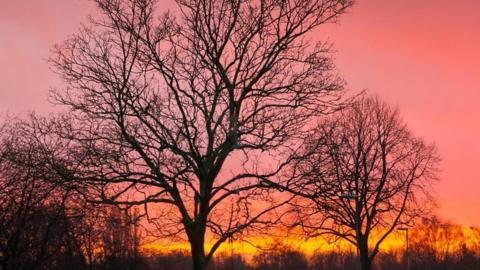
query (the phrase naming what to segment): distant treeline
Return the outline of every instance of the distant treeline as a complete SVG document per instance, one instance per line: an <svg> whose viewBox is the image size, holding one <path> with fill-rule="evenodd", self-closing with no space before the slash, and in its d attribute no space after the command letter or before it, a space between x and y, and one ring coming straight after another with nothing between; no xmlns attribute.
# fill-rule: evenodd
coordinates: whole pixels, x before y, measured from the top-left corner
<svg viewBox="0 0 480 270"><path fill-rule="evenodd" d="M410 269L415 270L433 269L452 270L475 270L480 268L480 228L471 227L467 228L460 226L441 222L437 219L424 221L417 229L411 229L408 257L404 249L388 250L380 252L373 265L373 269L384 270ZM215 270L323 270L358 270L358 259L354 252L342 250L330 251L318 251L311 255L307 255L298 249L275 241L265 249L259 250L252 258L245 260L240 255L218 254L208 269ZM175 251L166 254L143 257L145 268L138 268L143 269L179 270L191 268L189 252Z"/></svg>

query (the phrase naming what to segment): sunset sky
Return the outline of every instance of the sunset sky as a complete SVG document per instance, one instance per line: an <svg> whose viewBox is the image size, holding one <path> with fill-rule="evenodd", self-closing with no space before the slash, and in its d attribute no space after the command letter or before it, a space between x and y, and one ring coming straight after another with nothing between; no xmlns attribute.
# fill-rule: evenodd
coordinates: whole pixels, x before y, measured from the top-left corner
<svg viewBox="0 0 480 270"><path fill-rule="evenodd" d="M466 225L480 225L480 142L480 55L480 0L459 0L455 1L439 0L358 0L356 5L340 19L339 24L320 29L317 33L319 38L333 42L336 50L335 57L339 72L346 80L353 91L368 89L390 103L399 107L407 123L416 134L437 144L442 158L440 178L435 191L439 206L438 215L448 220ZM20 115L33 110L44 114L56 110L46 101L49 87L61 86L60 80L50 69L46 60L51 54L50 50L55 43L59 43L79 28L80 23L86 22L86 16L95 11L91 2L83 0L0 0L0 114Z"/></svg>

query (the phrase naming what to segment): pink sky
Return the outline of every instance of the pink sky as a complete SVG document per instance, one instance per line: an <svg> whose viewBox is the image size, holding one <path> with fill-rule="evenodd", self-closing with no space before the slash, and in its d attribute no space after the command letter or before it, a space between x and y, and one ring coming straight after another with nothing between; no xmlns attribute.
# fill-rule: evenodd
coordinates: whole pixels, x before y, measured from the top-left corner
<svg viewBox="0 0 480 270"><path fill-rule="evenodd" d="M358 0L356 6L334 26L325 31L318 31L318 35L334 42L337 52L335 56L339 71L348 82L351 89L356 90L368 89L392 104L399 106L408 124L415 133L437 144L443 159L442 164L441 180L435 188L440 208L437 212L444 218L467 225L480 225L480 183L478 179L480 164L480 106L480 1L474 0L449 1L445 0ZM18 0L14 1L0 0L0 113L20 114L33 110L45 113L53 110L46 100L49 87L59 85L59 78L50 71L45 59L50 56L50 48L78 29L80 23L86 21L86 15L93 12L92 3L84 0Z"/></svg>

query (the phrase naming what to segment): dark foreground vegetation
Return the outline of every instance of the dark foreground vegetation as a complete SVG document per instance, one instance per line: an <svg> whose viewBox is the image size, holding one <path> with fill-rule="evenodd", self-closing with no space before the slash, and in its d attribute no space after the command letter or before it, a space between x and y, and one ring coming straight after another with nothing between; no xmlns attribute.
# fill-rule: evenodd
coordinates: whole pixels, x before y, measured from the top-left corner
<svg viewBox="0 0 480 270"><path fill-rule="evenodd" d="M142 244L146 239L137 210L123 211L111 206L75 205L67 200L52 200L50 195L57 191L52 186L32 189L34 182L24 181L21 187L22 193L2 193L0 229L0 269L5 270L41 269L58 270L63 269L80 270L180 270L192 268L191 254L187 251L175 251L149 250L142 248ZM372 265L373 269L406 269L407 259L411 269L433 269L460 270L477 269L480 264L480 228L468 228L446 223L433 219L424 222L410 232L409 254L408 259L404 250L381 251ZM220 253L212 259L208 269L213 270L311 270L341 270L358 269L358 260L355 254L344 250L317 252L312 255L306 255L298 249L293 248L278 241L261 249L254 255L241 256L240 254ZM8 187L2 186L3 190L16 187L10 183Z"/></svg>
<svg viewBox="0 0 480 270"><path fill-rule="evenodd" d="M260 253L254 256L250 262L240 261L238 257L226 257L220 256L215 259L209 269L216 270L235 270L239 269L250 270L352 270L358 269L358 260L355 254L348 252L320 252L316 253L311 256L307 256L298 250L290 249L284 249L273 251ZM414 269L418 270L423 269L470 270L478 269L480 262L480 251L477 246L475 250L464 247L448 253L439 252L422 253L418 250L410 253L410 269ZM186 269L190 266L189 258L188 254L178 252L168 255L149 258L144 258L149 262L147 269L171 269L175 270ZM406 264L406 259L401 252L396 251L381 253L373 265L373 269L384 270L394 270L407 269Z"/></svg>

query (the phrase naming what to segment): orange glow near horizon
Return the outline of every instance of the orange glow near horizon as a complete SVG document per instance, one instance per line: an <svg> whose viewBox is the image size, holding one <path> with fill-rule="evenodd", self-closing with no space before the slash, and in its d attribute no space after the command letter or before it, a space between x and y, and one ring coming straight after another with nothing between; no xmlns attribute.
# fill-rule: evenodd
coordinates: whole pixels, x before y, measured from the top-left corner
<svg viewBox="0 0 480 270"><path fill-rule="evenodd" d="M449 225L448 230L444 227L435 227L435 232L430 228L421 226L414 228L410 228L410 245L418 244L419 239L414 239L420 237L425 237L435 241L435 249L445 253L459 251L464 244L468 248L472 248L478 246L480 239L480 228L463 226ZM291 236L286 238L281 239L282 243L291 248L303 252L305 255L310 256L318 252L332 252L345 251L355 253L355 247L344 240L340 240L333 242L329 241L322 237L306 240L296 237ZM223 254L228 256L234 254L240 254L248 260L261 251L258 247L266 247L273 242L279 240L276 238L261 238L251 237L243 241L226 242L221 246L217 252L217 256ZM147 255L163 254L175 251L184 251L188 252L190 250L188 242L162 243L156 242L142 245L142 252ZM403 252L405 248L405 231L393 231L380 246L380 252L387 251L396 251ZM378 240L373 235L371 244ZM211 248L211 244L206 244L207 251Z"/></svg>
<svg viewBox="0 0 480 270"><path fill-rule="evenodd" d="M292 248L303 252L308 255L311 255L318 251L322 252L338 250L349 251L353 250L352 246L344 241L339 241L335 243L329 243L326 239L318 238L304 241L297 238L289 238L283 239L282 243ZM263 248L275 241L273 238L256 238L252 237L247 240L249 242L242 242L236 241L223 243L216 253L217 254L224 254L228 255L233 254L240 254L248 258L251 257L260 251L259 247ZM142 250L147 254L166 253L179 250L188 252L190 249L188 242L176 242L171 244L161 243L151 243L142 246ZM212 244L206 244L207 251L211 248ZM388 245L388 241L384 244Z"/></svg>
<svg viewBox="0 0 480 270"><path fill-rule="evenodd" d="M340 73L346 80L353 91L367 89L393 105L398 105L406 121L414 133L437 144L442 158L440 178L435 191L439 206L438 212L441 217L466 226L480 225L480 197L477 193L480 189L477 168L480 163L480 125L480 50L480 1L474 0L449 1L445 0L426 0L422 1L408 0L357 0L355 6L341 18L338 24L319 29L313 36L333 42L336 52L334 56ZM68 35L77 31L81 23L85 23L87 14L95 13L92 1L68 0L52 0L46 1L21 0L2 2L0 15L0 116L22 114L32 110L45 114L58 110L47 102L49 87L61 86L58 76L49 70L49 64L45 61L50 55L52 46L65 40ZM158 8L169 6L162 1Z"/></svg>

